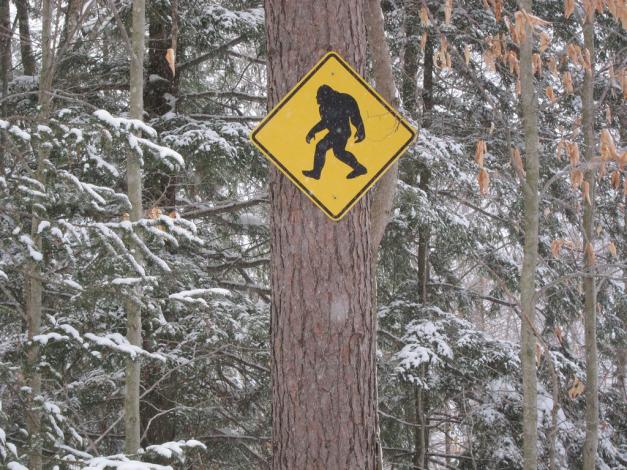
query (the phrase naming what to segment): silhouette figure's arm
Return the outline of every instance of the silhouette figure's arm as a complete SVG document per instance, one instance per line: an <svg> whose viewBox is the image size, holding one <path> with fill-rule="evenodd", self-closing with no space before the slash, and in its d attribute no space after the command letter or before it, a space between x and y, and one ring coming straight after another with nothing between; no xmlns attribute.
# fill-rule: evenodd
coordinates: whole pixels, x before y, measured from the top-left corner
<svg viewBox="0 0 627 470"><path fill-rule="evenodd" d="M350 119L351 123L356 129L355 142L362 142L365 138L365 130L362 118L360 114L359 109L357 103L353 100L351 104L350 115Z"/></svg>
<svg viewBox="0 0 627 470"><path fill-rule="evenodd" d="M306 141L308 144L311 140L311 139L315 138L315 134L327 128L323 120L322 120L315 125L314 125L308 133L306 137Z"/></svg>

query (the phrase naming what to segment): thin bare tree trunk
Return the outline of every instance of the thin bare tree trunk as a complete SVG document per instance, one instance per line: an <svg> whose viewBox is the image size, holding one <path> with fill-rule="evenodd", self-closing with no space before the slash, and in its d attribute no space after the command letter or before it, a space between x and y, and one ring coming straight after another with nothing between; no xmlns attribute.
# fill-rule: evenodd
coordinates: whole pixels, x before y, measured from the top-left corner
<svg viewBox="0 0 627 470"><path fill-rule="evenodd" d="M397 90L394 80L391 61L391 56L385 35L383 14L379 0L367 0L367 9L366 22L368 41L373 63L373 73L377 90L383 98L396 107L399 103ZM374 252L377 252L389 220L393 205L398 177L398 166L396 162L380 180L375 189L371 205L371 222L372 244Z"/></svg>
<svg viewBox="0 0 627 470"><path fill-rule="evenodd" d="M595 470L598 442L599 413L598 394L598 358L596 336L596 317L597 295L594 274L595 269L594 258L586 249L586 273L583 280L585 302L584 309L584 330L586 366L586 434L583 452L583 470ZM589 184L589 200L584 201L583 227L583 236L584 246L593 246L594 238L595 189L596 169L593 162L595 149L594 118L595 114L594 95L594 12L591 18L587 16L583 27L584 41L584 47L588 50L591 64L590 70L585 72L582 94L584 149L584 159L586 167L584 175L584 184Z"/></svg>
<svg viewBox="0 0 627 470"><path fill-rule="evenodd" d="M405 0L405 48L403 58L403 79L401 88L404 107L410 114L415 121L419 118L417 81L418 77L418 59L420 52L419 41L420 9L423 4L422 0ZM414 401L416 426L414 432L414 455L413 460L415 468L427 468L429 443L428 397L424 390L416 389L413 397ZM422 304L426 304L428 300L427 286L429 277L429 262L428 258L429 250L430 227L424 224L419 228L417 257L418 261L418 298ZM430 38L424 52L423 83L423 127L427 127L431 123L429 118L433 105L433 44ZM420 176L419 188L427 194L429 188L430 170L422 162L417 170ZM420 372L425 375L428 371L423 367Z"/></svg>
<svg viewBox="0 0 627 470"><path fill-rule="evenodd" d="M8 88L8 83L11 79L11 71L12 67L11 54L11 43L12 31L10 17L10 4L9 0L0 0L0 43L1 65L2 92L3 96L6 96Z"/></svg>
<svg viewBox="0 0 627 470"><path fill-rule="evenodd" d="M532 62L534 35L533 27L528 24L520 49L521 106L525 147L525 179L522 183L524 220L524 248L523 263L520 282L522 318L521 323L521 351L523 394L523 465L525 470L537 470L537 382L535 353L536 347L536 339L534 333L535 309L536 301L535 284L538 250L539 200L538 188L539 168L537 97L534 85ZM532 0L522 0L520 4L528 13L532 11Z"/></svg>
<svg viewBox="0 0 627 470"><path fill-rule="evenodd" d="M376 469L376 345L372 290L373 284L369 197L364 198L338 223L330 221L282 174L274 169L271 173L272 302L271 325L272 332L273 424L273 469ZM265 0L270 106L274 105L327 50L336 50L362 74L364 69L366 40L364 20L364 2L360 0L330 0L323 3L312 0Z"/></svg>
<svg viewBox="0 0 627 470"><path fill-rule="evenodd" d="M28 10L29 4L29 0L15 0L19 25L20 43L21 56L24 75L34 76L36 73L36 63L33 55L29 21L29 14Z"/></svg>
<svg viewBox="0 0 627 470"><path fill-rule="evenodd" d="M372 60L372 65L376 88L383 98L394 106L398 106L398 94L393 74L390 51L385 37L383 12L379 0L366 0L366 20L367 38ZM372 294L373 298L373 313L376 322L377 298L376 276L378 261L378 250L388 223L393 205L398 177L398 166L396 162L382 178L374 190L371 205L372 262L373 284ZM383 457L378 416L377 412L377 470L383 469ZM378 399L374 399L377 404Z"/></svg>
<svg viewBox="0 0 627 470"><path fill-rule="evenodd" d="M145 0L134 0L132 14L132 51L130 71L130 117L137 119L143 119L143 69L145 18ZM136 453L140 446L140 361L138 356L136 359L127 358L126 371L126 388L124 405L125 417L125 452L129 454ZM142 174L139 156L135 152L131 151L128 156L127 178L128 192L129 199L132 205L130 216L130 221L136 221L142 218ZM127 306L127 338L131 344L142 347L141 315L141 308L138 302L141 297L141 289L137 288L135 298L128 301ZM142 263L140 256L136 255L137 262Z"/></svg>
<svg viewBox="0 0 627 470"><path fill-rule="evenodd" d="M8 95L8 85L11 78L11 35L10 12L10 5L9 0L0 0L0 54L1 58L0 63L1 67L0 72L0 79L2 83L2 99ZM6 134L3 131L0 136L0 175L4 175L5 161ZM0 116L5 117L7 114L7 103L3 99Z"/></svg>
<svg viewBox="0 0 627 470"><path fill-rule="evenodd" d="M27 320L27 336L29 341L26 352L25 378L30 391L27 402L26 422L29 439L28 446L29 470L41 470L43 465L42 456L43 439L41 425L41 405L42 381L39 369L40 351L38 343L33 341L34 337L40 334L41 330L43 295L42 274L39 262L31 259L26 265L25 299L25 309ZM52 20L52 0L42 0L42 62L38 96L40 107L38 119L40 123L45 123L50 112L52 102L50 94L54 71L51 28ZM31 239L36 250L43 254L41 237L38 233L38 227L41 220L37 210L33 207L31 223ZM36 179L45 186L45 162L48 157L46 147L38 148Z"/></svg>

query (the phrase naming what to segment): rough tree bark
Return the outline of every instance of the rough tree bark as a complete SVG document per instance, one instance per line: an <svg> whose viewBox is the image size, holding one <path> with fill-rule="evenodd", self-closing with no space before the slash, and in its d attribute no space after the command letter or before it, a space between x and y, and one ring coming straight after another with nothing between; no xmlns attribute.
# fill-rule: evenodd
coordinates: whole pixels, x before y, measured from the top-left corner
<svg viewBox="0 0 627 470"><path fill-rule="evenodd" d="M29 4L28 0L15 0L16 7L19 25L20 45L22 64L24 75L34 76L36 73L36 63L33 55L29 21L29 14L28 10Z"/></svg>
<svg viewBox="0 0 627 470"><path fill-rule="evenodd" d="M155 118L173 110L170 97L176 98L178 91L176 74L173 74L166 58L168 48L177 49L178 13L178 5L176 0L168 2L157 1L149 4L147 13L148 23L148 55L146 75L150 77L161 77L157 80L151 79L146 83L144 91L144 107L148 116ZM142 381L149 387L159 380L159 385L153 388L142 400L141 409L142 447L175 440L176 432L176 422L174 413L166 413L176 404L178 389L177 380L179 375L175 372L171 372L168 379L160 381L166 370L166 365L153 361L142 369ZM156 171L144 173L143 199L145 208L160 207L167 214L176 207L176 199L177 179L175 174L160 169ZM145 331L144 348L150 350L154 348L154 341L150 331ZM170 9L166 8L169 2Z"/></svg>
<svg viewBox="0 0 627 470"><path fill-rule="evenodd" d="M521 352L523 395L523 465L525 470L537 470L537 382L535 353L536 347L536 338L534 334L535 308L536 302L535 281L538 251L539 199L538 189L539 167L539 149L537 103L532 63L534 36L533 26L527 23L525 34L520 46L520 64L521 108L525 147L525 180L521 182L523 192L524 232L523 263L520 281L522 317L521 322ZM519 5L528 12L532 11L532 0L522 0Z"/></svg>
<svg viewBox="0 0 627 470"><path fill-rule="evenodd" d="M598 442L599 413L598 394L598 358L596 336L596 316L597 298L594 258L586 249L586 271L583 282L585 300L584 305L584 329L586 368L586 386L585 390L586 404L586 434L583 452L583 470L595 470ZM583 26L584 46L589 52L591 67L585 74L582 92L584 151L584 160L585 164L584 183L589 185L589 202L584 199L583 227L583 238L584 246L593 246L594 239L595 193L596 169L594 162L595 146L594 118L595 114L594 95L594 11L591 16L587 15Z"/></svg>
<svg viewBox="0 0 627 470"><path fill-rule="evenodd" d="M370 215L369 197L362 199L340 223L332 222L318 209L285 177L273 169L270 182L271 207L272 281L273 292L271 317L273 398L273 469L374 469L376 465L376 362L375 318L373 311ZM325 52L335 49L363 74L365 60L364 2L360 0L329 0L323 4L317 1L265 0L268 54L269 102L272 107Z"/></svg>
<svg viewBox="0 0 627 470"><path fill-rule="evenodd" d="M174 101L178 93L178 76L171 69L166 58L167 50L171 48L176 52L178 27L177 20L177 2L172 0L168 2L161 0L150 4L147 13L149 23L147 73L150 78L146 84L144 91L144 107L147 114L150 118L156 118L174 110ZM176 176L159 171L145 175L144 200L146 207L164 207L172 210L176 205Z"/></svg>
<svg viewBox="0 0 627 470"><path fill-rule="evenodd" d="M132 51L130 69L130 117L137 119L143 119L143 69L145 18L145 0L134 0L132 12ZM140 446L140 361L138 356L136 359L127 358L126 371L126 387L124 405L125 427L125 453L130 454L136 453ZM127 174L128 196L132 206L129 220L133 222L142 218L142 176L140 158L135 152L131 151L128 156L127 163ZM135 299L127 301L127 338L132 345L142 346L141 323L141 306L137 303L142 294L138 287Z"/></svg>

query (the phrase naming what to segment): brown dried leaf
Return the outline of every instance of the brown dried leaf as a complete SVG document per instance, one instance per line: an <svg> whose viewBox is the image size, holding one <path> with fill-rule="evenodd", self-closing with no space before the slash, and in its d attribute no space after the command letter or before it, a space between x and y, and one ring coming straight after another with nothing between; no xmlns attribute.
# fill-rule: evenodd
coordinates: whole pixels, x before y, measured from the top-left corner
<svg viewBox="0 0 627 470"><path fill-rule="evenodd" d="M570 172L571 185L575 188L576 188L580 187L583 182L583 172L580 170L575 170Z"/></svg>
<svg viewBox="0 0 627 470"><path fill-rule="evenodd" d="M547 86L545 92L546 90L546 94L549 99L551 103L555 103L555 102L557 99L554 92L553 88L551 86Z"/></svg>
<svg viewBox="0 0 627 470"><path fill-rule="evenodd" d="M172 48L168 48L166 52L166 53L165 57L172 72L173 77L174 76L176 67L175 64L175 53L173 49Z"/></svg>
<svg viewBox="0 0 627 470"><path fill-rule="evenodd" d="M562 246L563 246L564 242L564 240L558 239L552 241L551 246L551 252L554 258L558 258L560 254Z"/></svg>
<svg viewBox="0 0 627 470"><path fill-rule="evenodd" d="M608 129L602 129L600 133L600 151L602 159L606 159L618 160L619 156L612 137Z"/></svg>
<svg viewBox="0 0 627 470"><path fill-rule="evenodd" d="M613 241L610 241L608 246L608 250L613 257L617 257L617 250L616 246Z"/></svg>
<svg viewBox="0 0 627 470"><path fill-rule="evenodd" d="M526 19L522 11L517 11L514 15L514 22L512 36L512 40L518 45L525 41L526 37Z"/></svg>
<svg viewBox="0 0 627 470"><path fill-rule="evenodd" d="M516 53L512 50L510 50L508 54L506 59L509 66L510 73L518 75L519 73L519 62Z"/></svg>
<svg viewBox="0 0 627 470"><path fill-rule="evenodd" d="M490 5L493 12L495 16L496 21L499 22L501 18L502 14L502 0L490 0Z"/></svg>
<svg viewBox="0 0 627 470"><path fill-rule="evenodd" d="M619 189L621 181L620 171L616 170L611 173L610 178L612 187L616 189Z"/></svg>
<svg viewBox="0 0 627 470"><path fill-rule="evenodd" d="M542 75L542 60L540 54L536 53L533 53L532 57L532 61L533 73L535 76L536 74L540 76Z"/></svg>
<svg viewBox="0 0 627 470"><path fill-rule="evenodd" d="M627 5L624 0L608 0L607 5L608 3L608 8L613 16L622 23L622 27L627 30Z"/></svg>
<svg viewBox="0 0 627 470"><path fill-rule="evenodd" d="M578 45L573 43L569 43L567 47L567 54L568 58L572 61L574 65L581 65L581 57L582 59L581 49Z"/></svg>
<svg viewBox="0 0 627 470"><path fill-rule="evenodd" d="M557 324L554 328L554 332L557 339L560 344L563 344L563 333L561 327L558 325Z"/></svg>
<svg viewBox="0 0 627 470"><path fill-rule="evenodd" d="M153 220L157 219L161 216L162 212L160 208L158 207L150 207L146 212L146 217L149 219Z"/></svg>
<svg viewBox="0 0 627 470"><path fill-rule="evenodd" d="M419 16L421 23L424 27L427 27L431 25L431 23L429 19L429 14L428 10L424 4L423 4L420 9Z"/></svg>
<svg viewBox="0 0 627 470"><path fill-rule="evenodd" d="M573 94L574 92L573 84L572 79L571 73L567 71L563 73L562 78L562 83L566 92L569 94Z"/></svg>
<svg viewBox="0 0 627 470"><path fill-rule="evenodd" d="M567 153L569 158L570 163L573 168L579 164L580 158L580 154L578 145L576 142L572 142L568 141L570 142L566 142Z"/></svg>
<svg viewBox="0 0 627 470"><path fill-rule="evenodd" d="M586 263L587 266L592 266L594 265L596 261L596 257L593 246L590 242L587 242L585 248L584 252L584 256Z"/></svg>
<svg viewBox="0 0 627 470"><path fill-rule="evenodd" d="M590 185L588 181L584 181L583 184L583 190L582 188L583 194L583 198L586 203L590 206L592 205L590 197Z"/></svg>
<svg viewBox="0 0 627 470"><path fill-rule="evenodd" d="M564 5L564 14L566 18L568 18L573 14L575 7L575 5L574 0L565 0Z"/></svg>
<svg viewBox="0 0 627 470"><path fill-rule="evenodd" d="M540 53L543 53L549 46L551 41L549 36L546 32L542 31L540 34L540 43L539 50L540 48Z"/></svg>
<svg viewBox="0 0 627 470"><path fill-rule="evenodd" d="M512 163L518 175L523 179L526 175L520 151L516 146L511 149L511 155Z"/></svg>
<svg viewBox="0 0 627 470"><path fill-rule="evenodd" d="M487 151L487 145L485 141L480 139L476 142L475 159L476 163L478 164L480 168L483 168L484 162L484 158L485 154Z"/></svg>
<svg viewBox="0 0 627 470"><path fill-rule="evenodd" d="M547 62L548 68L551 73L554 77L558 77L559 75L557 67L557 62L554 56L552 55L548 58Z"/></svg>
<svg viewBox="0 0 627 470"><path fill-rule="evenodd" d="M583 394L585 390L585 387L583 383L577 378L574 379L573 385L569 388L568 393L569 397L574 400L575 399Z"/></svg>
<svg viewBox="0 0 627 470"><path fill-rule="evenodd" d="M450 24L453 8L453 0L446 0L445 3L444 14L445 12L445 24Z"/></svg>
<svg viewBox="0 0 627 470"><path fill-rule="evenodd" d="M480 193L484 195L488 193L490 181L489 175L487 171L483 168L481 168L478 175L478 181L480 192Z"/></svg>
<svg viewBox="0 0 627 470"><path fill-rule="evenodd" d="M535 28L538 27L545 27L550 25L551 23L531 14L527 13L526 10L522 9L521 11L525 17L527 22Z"/></svg>

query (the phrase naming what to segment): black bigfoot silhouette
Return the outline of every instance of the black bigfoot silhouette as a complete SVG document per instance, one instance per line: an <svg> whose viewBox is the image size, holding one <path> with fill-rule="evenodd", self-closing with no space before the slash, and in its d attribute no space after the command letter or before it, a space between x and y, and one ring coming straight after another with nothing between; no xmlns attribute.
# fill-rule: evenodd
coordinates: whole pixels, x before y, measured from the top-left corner
<svg viewBox="0 0 627 470"><path fill-rule="evenodd" d="M314 169L303 171L304 176L318 180L325 163L326 153L330 148L339 160L351 167L353 171L347 175L347 179L351 179L367 173L367 169L357 161L356 157L345 149L346 145L351 134L350 122L356 129L355 142L362 142L365 138L365 129L356 100L348 94L337 92L327 85L321 85L317 92L317 99L321 120L307 133L306 140L307 144L315 138L315 134L327 129L328 133L316 146L314 161Z"/></svg>

